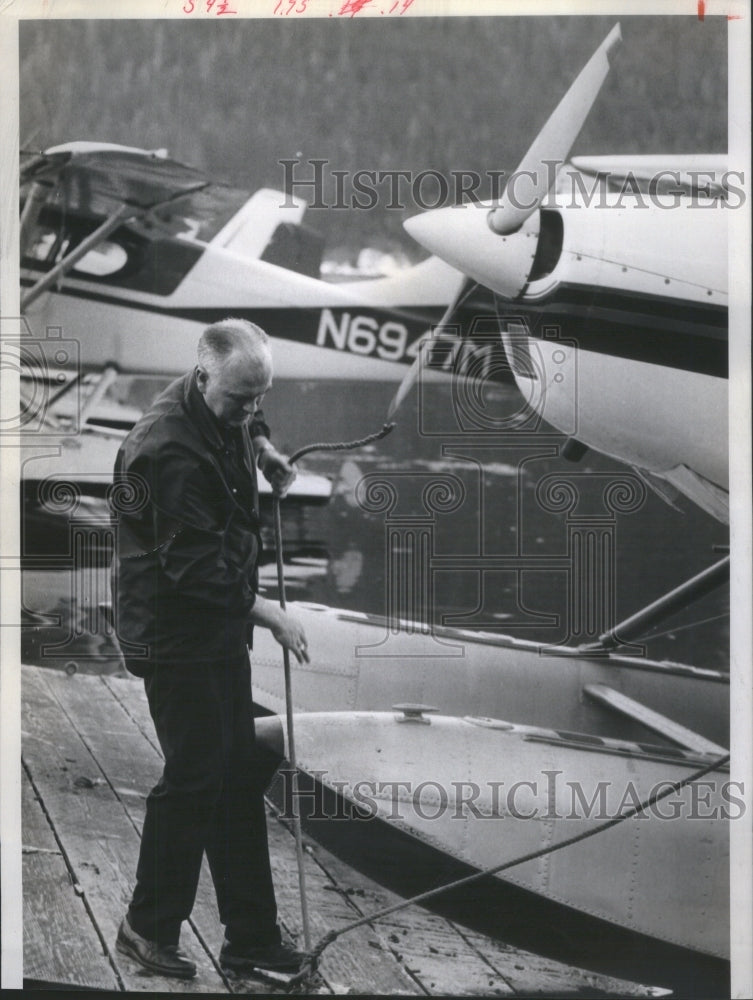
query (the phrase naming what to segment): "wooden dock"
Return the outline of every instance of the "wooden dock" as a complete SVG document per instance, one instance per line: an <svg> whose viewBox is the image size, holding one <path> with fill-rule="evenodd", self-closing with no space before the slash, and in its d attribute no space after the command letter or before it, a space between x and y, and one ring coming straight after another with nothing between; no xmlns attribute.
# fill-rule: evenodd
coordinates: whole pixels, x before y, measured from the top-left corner
<svg viewBox="0 0 753 1000"><path fill-rule="evenodd" d="M161 758L140 681L109 676L74 675L33 667L22 668L23 789L24 987L154 992L271 993L275 987L223 974L216 960L223 935L208 872L204 872L190 923L184 926L181 945L199 967L196 979L187 982L151 975L113 948L117 929L130 898L146 795L161 773ZM379 923L368 924L343 936L325 950L320 963L321 993L495 996L653 996L659 991L559 964L475 933L415 905ZM394 902L398 898L308 840L305 858L313 941L328 931ZM270 847L281 922L299 945L302 940L294 837L270 807L268 814Z"/></svg>

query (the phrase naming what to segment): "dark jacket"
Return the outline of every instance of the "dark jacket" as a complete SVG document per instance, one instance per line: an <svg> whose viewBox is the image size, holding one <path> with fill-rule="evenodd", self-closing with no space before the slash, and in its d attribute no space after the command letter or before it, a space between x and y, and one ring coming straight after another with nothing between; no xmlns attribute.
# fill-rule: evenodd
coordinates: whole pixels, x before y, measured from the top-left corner
<svg viewBox="0 0 753 1000"><path fill-rule="evenodd" d="M252 435L270 433L259 416L249 428L224 429L203 401L193 371L169 385L137 423L117 453L112 508L116 531L116 549L112 569L116 629L129 671L143 675L151 662L170 663L209 661L244 655L251 634L247 616L255 601L260 544L257 487Z"/></svg>

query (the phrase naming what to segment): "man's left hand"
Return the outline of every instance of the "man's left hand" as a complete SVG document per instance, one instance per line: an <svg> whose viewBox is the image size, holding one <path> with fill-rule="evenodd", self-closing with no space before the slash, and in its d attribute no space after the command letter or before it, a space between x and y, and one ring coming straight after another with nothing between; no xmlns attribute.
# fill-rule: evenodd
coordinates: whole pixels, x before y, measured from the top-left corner
<svg viewBox="0 0 753 1000"><path fill-rule="evenodd" d="M274 494L283 498L296 478L297 473L295 467L289 463L287 457L278 452L272 445L268 445L260 454L258 460L258 465L263 474L272 487Z"/></svg>

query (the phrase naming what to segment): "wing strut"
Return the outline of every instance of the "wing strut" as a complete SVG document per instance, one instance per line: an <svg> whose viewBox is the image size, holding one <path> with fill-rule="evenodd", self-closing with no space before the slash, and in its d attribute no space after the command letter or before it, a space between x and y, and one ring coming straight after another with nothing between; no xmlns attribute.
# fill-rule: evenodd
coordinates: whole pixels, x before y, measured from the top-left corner
<svg viewBox="0 0 753 1000"><path fill-rule="evenodd" d="M122 223L124 219L140 213L134 211L133 207L123 203L96 229L91 233L73 250L32 286L21 301L21 308L24 312L36 298L55 283L61 277L79 260L95 246L101 242Z"/></svg>

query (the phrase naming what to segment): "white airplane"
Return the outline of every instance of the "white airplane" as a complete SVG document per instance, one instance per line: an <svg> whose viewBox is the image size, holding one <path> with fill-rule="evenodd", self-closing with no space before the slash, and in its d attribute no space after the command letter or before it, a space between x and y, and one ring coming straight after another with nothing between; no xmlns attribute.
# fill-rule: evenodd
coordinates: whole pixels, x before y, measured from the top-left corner
<svg viewBox="0 0 753 1000"><path fill-rule="evenodd" d="M561 169L608 72L610 53L621 37L617 24L592 57L550 117L509 181L500 201L436 209L406 221L405 228L419 243L494 293L501 336L515 380L535 414L569 436L573 458L589 447L633 465L667 501L682 493L722 522L728 522L727 367L728 339L727 209L742 204L741 173L727 170L724 155L577 157ZM408 377L395 400L402 400L411 381ZM451 306L442 324L453 318Z"/></svg>
<svg viewBox="0 0 753 1000"><path fill-rule="evenodd" d="M252 195L212 181L200 172L168 158L167 153L94 142L70 142L27 157L21 168L21 257L22 311L38 338L52 328L79 342L81 361L88 370L114 363L123 371L180 374L194 363L196 342L204 326L232 314L257 322L272 336L277 378L339 378L399 381L416 354L418 341L456 298L465 278L438 258L429 259L394 276L338 282L321 280L322 239L303 224L306 202L280 191L261 189Z"/></svg>

